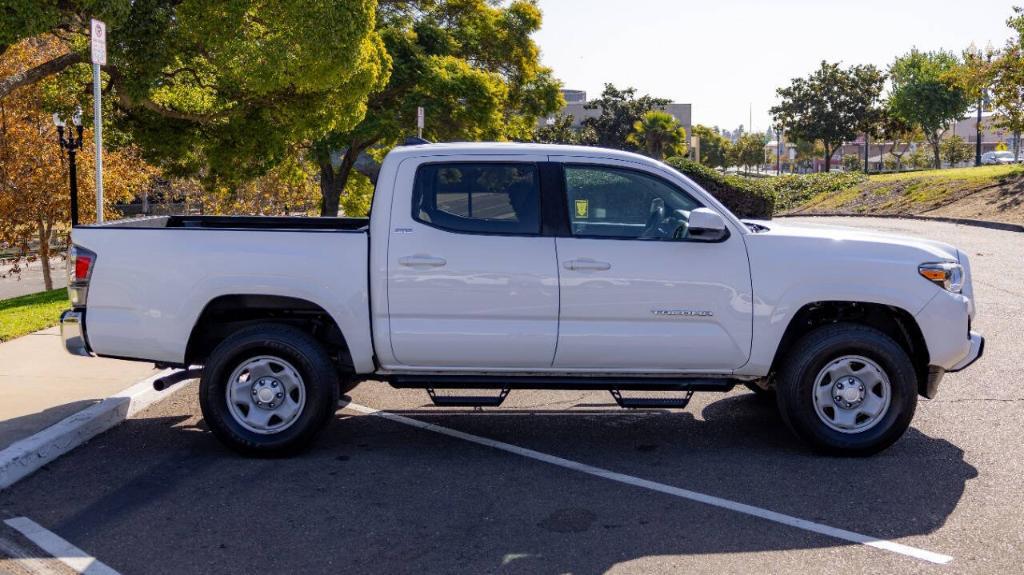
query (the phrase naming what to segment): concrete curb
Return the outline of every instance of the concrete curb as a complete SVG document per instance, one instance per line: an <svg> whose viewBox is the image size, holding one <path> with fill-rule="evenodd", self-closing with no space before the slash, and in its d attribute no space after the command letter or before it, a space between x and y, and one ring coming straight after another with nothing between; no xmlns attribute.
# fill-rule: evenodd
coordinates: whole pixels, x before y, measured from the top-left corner
<svg viewBox="0 0 1024 575"><path fill-rule="evenodd" d="M162 392L153 389L153 381L177 370L166 369L29 437L16 442L0 452L0 490L5 489L71 450L119 424L158 401L168 397L184 386L176 385Z"/></svg>
<svg viewBox="0 0 1024 575"><path fill-rule="evenodd" d="M980 227L1005 231L1024 233L1024 225L963 218L940 216L904 215L831 212L829 213L796 213L776 215L772 218L813 217L846 217L869 218L898 219L904 219L941 222Z"/></svg>

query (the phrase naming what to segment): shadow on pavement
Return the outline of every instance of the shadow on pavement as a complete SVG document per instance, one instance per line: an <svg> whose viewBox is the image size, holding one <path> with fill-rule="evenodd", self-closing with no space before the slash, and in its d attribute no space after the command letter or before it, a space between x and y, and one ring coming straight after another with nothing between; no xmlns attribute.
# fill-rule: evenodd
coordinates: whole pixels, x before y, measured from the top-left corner
<svg viewBox="0 0 1024 575"><path fill-rule="evenodd" d="M4 515L27 515L123 572L429 572L598 573L624 562L660 555L693 556L727 553L835 547L849 544L727 511L586 475L374 417L339 412L338 419L306 454L283 460L246 459L229 452L187 415L131 421L0 495ZM911 429L895 447L870 459L842 459L817 456L794 441L773 410L746 394L726 397L703 407L700 420L689 412L631 412L544 411L536 413L410 411L411 417L627 474L741 502L885 539L929 534L944 524L976 472L957 446Z"/></svg>
<svg viewBox="0 0 1024 575"><path fill-rule="evenodd" d="M8 447L14 443L35 434L52 425L101 401L101 399L91 399L70 402L65 404L51 407L39 412L0 421L0 450Z"/></svg>

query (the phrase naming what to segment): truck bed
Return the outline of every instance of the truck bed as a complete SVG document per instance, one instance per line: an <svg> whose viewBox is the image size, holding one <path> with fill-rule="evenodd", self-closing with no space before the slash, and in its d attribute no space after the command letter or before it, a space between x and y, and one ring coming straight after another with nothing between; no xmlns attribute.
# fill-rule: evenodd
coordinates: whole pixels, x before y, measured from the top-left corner
<svg viewBox="0 0 1024 575"><path fill-rule="evenodd" d="M158 216L120 220L96 225L78 226L83 228L158 229L180 228L197 229L311 231L366 231L370 218L306 217L255 216L224 216L176 215L174 216Z"/></svg>
<svg viewBox="0 0 1024 575"><path fill-rule="evenodd" d="M184 363L187 345L201 313L218 298L243 296L286 297L301 300L323 309L347 332L354 355L368 360L359 368L372 372L368 296L368 220L348 218L167 216L125 220L74 228L73 244L96 253L83 320L88 342L95 354L173 364Z"/></svg>

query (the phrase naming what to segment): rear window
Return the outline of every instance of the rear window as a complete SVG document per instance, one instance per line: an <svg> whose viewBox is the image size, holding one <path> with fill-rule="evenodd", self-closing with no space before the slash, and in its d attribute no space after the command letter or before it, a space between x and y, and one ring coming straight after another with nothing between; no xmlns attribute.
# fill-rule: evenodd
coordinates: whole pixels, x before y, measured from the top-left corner
<svg viewBox="0 0 1024 575"><path fill-rule="evenodd" d="M413 197L413 216L415 220L438 228L460 232L531 235L540 233L540 204L539 175L537 165L530 163L467 163L428 164L418 167L415 179Z"/></svg>

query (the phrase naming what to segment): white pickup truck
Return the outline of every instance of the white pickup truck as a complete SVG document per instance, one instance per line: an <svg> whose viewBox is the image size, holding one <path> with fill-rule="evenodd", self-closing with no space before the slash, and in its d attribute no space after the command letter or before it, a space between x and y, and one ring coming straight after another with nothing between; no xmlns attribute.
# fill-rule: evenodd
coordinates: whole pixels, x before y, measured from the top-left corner
<svg viewBox="0 0 1024 575"><path fill-rule="evenodd" d="M974 311L968 255L940 242L856 231L739 220L693 181L664 164L635 154L595 148L546 145L470 143L397 147L382 162L369 219L171 216L75 227L69 269L72 306L61 318L64 343L70 353L137 360L175 367L201 366L200 399L206 423L218 438L241 452L259 454L291 452L307 444L335 413L341 396L363 379L425 389L438 405L498 405L511 389L609 390L623 407L682 407L694 391L728 391L739 383L776 400L784 419L796 434L821 451L864 455L884 449L905 433L920 395L933 397L943 373L963 369L982 355L984 338L970 329ZM639 398L635 391L678 391L678 397ZM473 396L450 390L484 389Z"/></svg>

